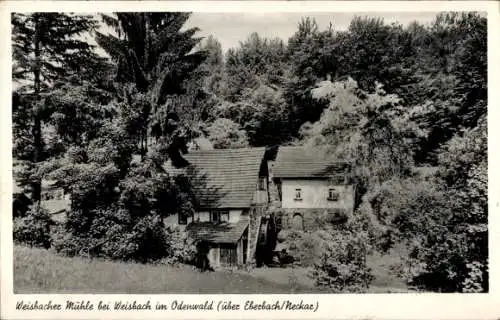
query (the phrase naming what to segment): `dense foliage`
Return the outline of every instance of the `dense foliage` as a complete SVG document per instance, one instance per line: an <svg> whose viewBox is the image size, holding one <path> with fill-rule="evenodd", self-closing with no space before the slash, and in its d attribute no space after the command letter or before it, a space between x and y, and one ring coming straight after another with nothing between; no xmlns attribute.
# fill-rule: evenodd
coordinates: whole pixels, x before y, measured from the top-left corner
<svg viewBox="0 0 500 320"><path fill-rule="evenodd" d="M22 14L17 13L12 15L12 39L13 53L12 76L17 88L13 94L13 110L14 158L25 161L29 167L36 167L38 163L50 157L53 152L48 146L43 133L44 125L51 114L50 104L47 99L52 91L55 82L78 74L81 79L85 79L86 75L93 72L92 68L102 65L103 59L96 55L89 44L85 41L74 38L95 28L97 22L90 16L80 16L63 13L44 13ZM39 177L33 176L28 179L31 186L33 197L37 202L40 198L41 189Z"/></svg>
<svg viewBox="0 0 500 320"><path fill-rule="evenodd" d="M177 111L182 109L187 91L183 82L203 60L206 55L202 52L189 53L200 40L192 37L196 30L180 31L189 14L120 14L103 17L104 21L114 27L117 36L96 33L96 41L113 58L106 63L92 51L85 41L81 41L81 50L88 50L87 64L94 63L93 77L86 77L67 72L35 79L35 86L43 79L51 89L50 94L35 90L43 107L35 119L44 130L36 130L22 139L22 130L15 130L13 135L21 141L26 138L41 139L38 157L28 155L29 148L37 148L36 143L23 143L15 157L29 161L20 172L18 180L39 183L43 179L52 181L71 196L71 209L64 223L55 227L51 235L48 228L44 232L43 244L68 255L102 256L114 259L146 261L159 260L172 252L172 238L165 228L163 219L172 213L191 214L189 185L170 177L162 167L164 160L169 158L178 162L179 150L185 149L189 133L184 130L186 118L181 118ZM85 32L92 32L97 22L89 17L69 15L59 16L33 14L13 18L13 24L19 28L14 34L14 41L20 48L31 47L21 42L32 38L24 28L32 20L52 23L47 26L34 23L34 34L45 32L61 39L53 38L45 46L57 43L73 53L59 56L57 50L43 50L45 61L61 61L70 67L84 57L70 44L65 47L64 39ZM21 129L28 125L34 106L31 93L23 85L14 94L15 119ZM23 235L30 228L41 229L34 213L19 221L15 234L17 240L34 244ZM76 29L52 34L55 23L64 23L65 19ZM134 154L141 154L141 161L133 161ZM19 56L31 54L20 51Z"/></svg>
<svg viewBox="0 0 500 320"><path fill-rule="evenodd" d="M26 216L13 218L13 232L14 242L27 244L34 247L50 248L50 227L54 224L48 212L39 206L35 205L27 212Z"/></svg>
<svg viewBox="0 0 500 320"><path fill-rule="evenodd" d="M293 144L309 146L331 158L352 162L357 186L357 208L352 221L342 230L330 230L310 243L322 248L315 266L315 281L335 291L361 291L372 280L364 258L372 249L384 252L396 245L404 245L409 253L403 267L409 283L429 290L479 292L488 290L487 195L487 91L486 18L477 13L441 13L427 26L414 21L406 26L368 17L355 17L344 31L320 29L314 19L306 17L298 23L296 32L287 40L265 38L254 32L236 48L223 48L213 35L204 40L196 37L197 28L184 29L189 13L122 13L100 16L111 31L108 35L95 31L98 21L94 17L51 13L14 14L12 18L13 34L13 78L16 84L13 94L14 157L21 164L15 172L17 182L30 191L36 207L40 199L40 180L49 178L71 195L72 207L66 223L55 228L49 238L41 210L33 208L27 216L16 222L15 239L52 248L70 255L82 254L140 261L158 260L179 261L192 254L183 236L163 227L163 219L172 213L190 214L193 209L189 182L168 176L161 165L169 158L176 167L186 165L181 154L191 148L234 148ZM100 57L81 35L93 36L110 58Z"/></svg>

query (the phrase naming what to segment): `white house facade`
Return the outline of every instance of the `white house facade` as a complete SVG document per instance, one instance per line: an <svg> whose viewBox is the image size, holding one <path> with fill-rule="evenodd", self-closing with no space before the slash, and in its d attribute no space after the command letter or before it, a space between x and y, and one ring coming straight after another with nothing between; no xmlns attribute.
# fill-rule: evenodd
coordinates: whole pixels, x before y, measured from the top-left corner
<svg viewBox="0 0 500 320"><path fill-rule="evenodd" d="M282 210L282 224L284 228L311 230L319 228L326 222L344 221L354 210L355 204L355 188L351 178L350 168L348 164L319 157L317 153L312 150L301 147L280 147L275 161L271 169L273 182L278 192L280 206Z"/></svg>

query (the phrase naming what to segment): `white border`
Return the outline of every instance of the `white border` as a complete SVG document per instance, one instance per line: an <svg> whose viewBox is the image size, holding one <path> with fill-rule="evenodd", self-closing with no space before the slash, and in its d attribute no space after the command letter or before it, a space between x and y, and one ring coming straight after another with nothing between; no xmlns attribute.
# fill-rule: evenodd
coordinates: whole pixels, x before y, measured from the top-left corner
<svg viewBox="0 0 500 320"><path fill-rule="evenodd" d="M499 81L500 61L499 49L500 7L499 2L489 1L332 1L288 2L280 1L249 1L245 2L213 1L164 2L158 1L53 1L0 1L0 122L0 145L3 156L0 167L1 247L1 296L0 319L42 319L68 318L72 319L95 318L169 318L190 319L194 318L247 319L275 318L286 319L334 318L431 319L499 318L500 314L500 295L498 267L500 263L498 250L500 233L498 172L499 154L495 145L499 138L499 117L500 85ZM489 129L489 206L490 294L369 294L351 295L347 294L329 295L171 295L13 295L11 194L12 182L11 168L12 164L11 117L11 80L10 11L61 11L84 12L142 11L249 12L365 12L454 11L488 11L488 90L489 111L488 119ZM168 304L175 299L193 303L207 300L230 300L241 303L248 299L256 301L270 301L287 299L297 302L319 302L319 312L288 312L250 311L226 312L209 311L195 312L178 311L160 312L57 312L15 312L15 302L19 300L63 301L70 296L74 300L109 301L118 300L159 301Z"/></svg>

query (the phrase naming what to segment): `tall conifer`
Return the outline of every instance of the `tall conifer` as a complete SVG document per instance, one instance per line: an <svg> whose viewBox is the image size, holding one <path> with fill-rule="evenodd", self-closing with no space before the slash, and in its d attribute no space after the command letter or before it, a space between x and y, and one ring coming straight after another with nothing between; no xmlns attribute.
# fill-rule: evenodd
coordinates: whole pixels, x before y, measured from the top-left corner
<svg viewBox="0 0 500 320"><path fill-rule="evenodd" d="M93 29L96 22L91 16L81 16L68 13L37 13L23 14L15 13L11 16L13 56L12 77L16 88L13 99L14 141L29 141L14 149L14 157L28 162L30 168L45 159L42 132L43 121L48 117L44 101L56 81L77 74L82 75L92 73L89 57L95 57L90 44L78 37ZM41 187L40 179L32 176L25 180L31 184L33 200L40 201Z"/></svg>
<svg viewBox="0 0 500 320"><path fill-rule="evenodd" d="M149 137L153 138L157 145L162 145L174 161L179 158L178 150L183 144L183 134L177 135L179 127L179 121L188 111L184 102L193 100L186 97L185 80L189 78L191 74L206 58L206 54L202 51L193 50L201 39L193 36L199 29L193 28L182 30L185 23L189 18L189 13L166 12L151 13L117 13L113 15L102 15L104 22L113 30L114 34L95 33L98 44L118 63L117 81L126 84L122 93L124 100L132 106L140 100L141 109L140 114L140 128L136 129L139 134L138 142L140 151L143 156L147 151L147 146L150 141Z"/></svg>

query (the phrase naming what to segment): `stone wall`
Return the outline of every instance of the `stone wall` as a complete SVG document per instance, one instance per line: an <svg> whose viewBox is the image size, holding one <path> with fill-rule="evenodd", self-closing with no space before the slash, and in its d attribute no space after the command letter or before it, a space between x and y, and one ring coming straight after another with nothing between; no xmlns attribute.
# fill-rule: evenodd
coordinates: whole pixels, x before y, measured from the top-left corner
<svg viewBox="0 0 500 320"><path fill-rule="evenodd" d="M328 224L340 224L346 222L349 216L349 212L347 210L339 209L281 209L278 214L281 219L281 229L286 230L293 229L307 231L315 231L323 228Z"/></svg>

